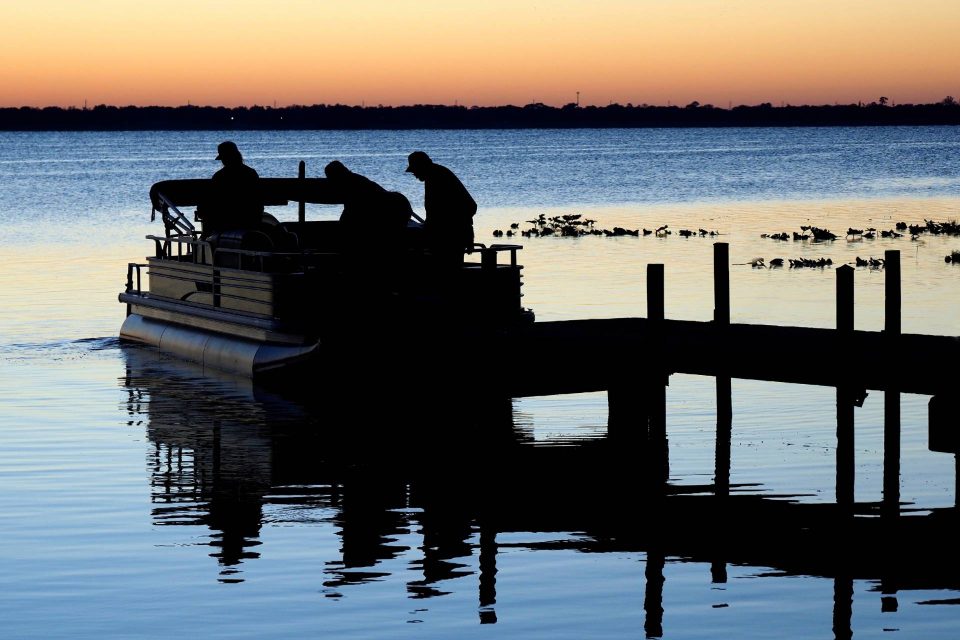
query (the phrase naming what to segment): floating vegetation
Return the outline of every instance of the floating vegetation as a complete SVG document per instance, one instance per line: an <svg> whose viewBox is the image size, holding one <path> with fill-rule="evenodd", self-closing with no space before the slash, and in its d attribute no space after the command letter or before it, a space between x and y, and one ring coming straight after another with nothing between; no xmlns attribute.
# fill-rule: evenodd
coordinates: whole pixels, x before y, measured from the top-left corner
<svg viewBox="0 0 960 640"><path fill-rule="evenodd" d="M763 238L768 238L782 241L786 241L791 239L795 241L804 241L812 238L816 241L835 240L838 236L826 229L810 226L801 226L802 233L794 232L790 233L784 232L769 234L765 233L760 235Z"/></svg>
<svg viewBox="0 0 960 640"><path fill-rule="evenodd" d="M854 264L858 267L865 267L873 269L883 268L885 265L885 260L880 258L875 258L871 256L870 258L863 258L856 256Z"/></svg>
<svg viewBox="0 0 960 640"><path fill-rule="evenodd" d="M788 259L790 268L822 268L832 266L833 262L831 258L821 258L817 259L801 258L796 259Z"/></svg>
<svg viewBox="0 0 960 640"><path fill-rule="evenodd" d="M512 237L518 234L524 237L533 237L556 236L565 237L596 236L613 237L651 235L658 237L665 237L673 233L668 224L652 229L632 229L616 226L611 229L600 228L596 226L596 221L591 219L583 218L581 214L570 214L548 217L544 214L540 214L536 219L526 221L530 226L525 229L520 229L520 223L515 222L511 224L509 229L505 231L498 229L493 231L493 237ZM719 232L701 228L696 230L682 229L677 232L682 237L714 237L720 235Z"/></svg>
<svg viewBox="0 0 960 640"><path fill-rule="evenodd" d="M742 265L748 265L754 268L781 268L788 264L790 269L805 268L823 268L834 265L831 258L820 258L816 259L806 258L786 259L778 257L772 259L768 262L762 257L756 257L745 263L735 263Z"/></svg>
<svg viewBox="0 0 960 640"><path fill-rule="evenodd" d="M848 227L845 236L848 240L855 241L863 239L871 240L877 238L898 238L903 237L907 231L912 239L916 240L921 234L928 233L934 235L960 235L960 224L956 220L941 222L925 219L923 224L908 224L904 222L897 222L894 229L882 230L873 227L867 228ZM760 237L781 241L804 241L808 240L821 241L837 240L838 235L825 228L813 226L801 226L801 232L793 232L763 233Z"/></svg>

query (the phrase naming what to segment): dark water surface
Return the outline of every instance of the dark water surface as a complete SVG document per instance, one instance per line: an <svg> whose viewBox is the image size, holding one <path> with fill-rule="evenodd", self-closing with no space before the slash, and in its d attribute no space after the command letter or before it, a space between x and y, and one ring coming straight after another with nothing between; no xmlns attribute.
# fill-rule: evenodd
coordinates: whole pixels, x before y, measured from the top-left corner
<svg viewBox="0 0 960 640"><path fill-rule="evenodd" d="M960 242L949 235L867 239L843 236L848 226L890 229L897 221L956 220L960 209L960 129L945 128L580 131L0 134L0 221L7 232L0 248L0 634L12 638L246 637L417 638L720 638L955 638L960 625L954 456L927 448L927 396L901 395L901 515L882 518L884 395L873 391L856 411L856 521L847 523L835 513L836 403L835 389L734 380L729 499L716 500L716 385L712 378L672 375L667 391L669 482L663 494L651 490L635 448L607 438L607 399L604 393L497 401L480 397L435 397L410 378L391 390L363 389L348 397L318 391L305 398L202 372L117 342L125 269L151 250L142 237L160 228L149 220L147 189L156 180L212 174L216 142L232 136L263 176L293 176L301 158L315 176L331 158L407 194L421 213L421 185L403 173L405 154L420 147L458 171L482 205L476 221L478 242L540 214L582 213L604 227L717 229L718 237L518 238L525 270L524 302L542 319L645 316L645 265L665 264L667 317L702 320L712 317L712 243L729 242L733 321L830 327L834 321L835 265L899 250L904 288L903 331L960 335L960 267L943 260ZM857 328L882 329L884 269L856 268ZM760 236L813 224L842 233L834 243L782 242ZM832 366L839 354L819 352L815 345L770 345L787 366L798 357ZM752 268L751 258L831 257L829 268ZM463 359L494 358L522 368L524 353L484 353ZM307 217L337 217L337 207L316 207Z"/></svg>

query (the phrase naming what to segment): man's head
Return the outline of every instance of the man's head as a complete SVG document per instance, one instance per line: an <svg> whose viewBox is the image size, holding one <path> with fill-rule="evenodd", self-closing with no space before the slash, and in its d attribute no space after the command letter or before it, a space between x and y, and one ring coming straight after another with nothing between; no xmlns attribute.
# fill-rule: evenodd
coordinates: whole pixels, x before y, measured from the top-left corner
<svg viewBox="0 0 960 640"><path fill-rule="evenodd" d="M231 141L224 141L217 146L218 154L216 159L220 160L225 164L238 163L242 163L242 156L236 144Z"/></svg>
<svg viewBox="0 0 960 640"><path fill-rule="evenodd" d="M433 162L425 152L421 151L415 151L408 155L408 165L406 172L411 173L420 180L424 180L426 173L433 164Z"/></svg>

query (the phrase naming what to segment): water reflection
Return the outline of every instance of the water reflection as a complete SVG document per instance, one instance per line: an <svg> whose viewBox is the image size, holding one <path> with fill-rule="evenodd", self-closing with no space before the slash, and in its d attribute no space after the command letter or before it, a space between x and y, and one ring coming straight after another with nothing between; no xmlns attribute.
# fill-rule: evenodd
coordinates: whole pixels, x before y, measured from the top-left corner
<svg viewBox="0 0 960 640"><path fill-rule="evenodd" d="M280 508L289 521L333 527L339 539L339 558L325 563L323 585L329 598L371 582L404 579L409 599L435 599L463 586L456 579L476 575L479 624L497 623L497 562L504 547L519 546L530 552L564 549L585 553L638 552L646 557L643 609L646 637L667 635L664 598L666 566L674 562L706 563L713 584L726 584L728 566L756 566L758 576L804 575L834 580L833 636L851 638L855 608L854 580L874 581L885 611L897 611L900 592L917 589L960 590L957 513L953 508L886 518L880 504L839 505L792 502L788 496L750 495L748 487L731 485L723 473L718 484L673 486L655 474L643 473L630 437L607 437L535 446L529 432L515 426L511 401L479 397L418 398L406 391L388 394L324 395L319 388L307 396L284 395L229 378L203 376L182 364L164 361L138 348L125 348L127 406L131 421L144 420L152 448L148 462L154 524L206 526L222 582L243 581L242 565L258 560L266 509ZM401 578L395 566L405 558L410 559ZM528 534L520 543L513 534ZM722 442L717 455L730 448ZM954 603L948 598L928 603Z"/></svg>

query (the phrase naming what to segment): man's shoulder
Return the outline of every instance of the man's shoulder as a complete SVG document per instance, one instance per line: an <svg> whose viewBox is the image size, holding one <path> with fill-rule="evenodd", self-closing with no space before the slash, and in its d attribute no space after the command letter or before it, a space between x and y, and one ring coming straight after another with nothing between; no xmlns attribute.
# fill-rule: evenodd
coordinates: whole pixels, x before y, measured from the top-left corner
<svg viewBox="0 0 960 640"><path fill-rule="evenodd" d="M433 167L433 173L431 177L438 182L450 183L452 184L461 183L460 178L452 170L447 167L442 165L434 164Z"/></svg>
<svg viewBox="0 0 960 640"><path fill-rule="evenodd" d="M213 174L212 178L216 180L235 180L240 178L245 179L259 179L259 175L257 171L248 165L238 165L236 166L226 166L220 169Z"/></svg>

